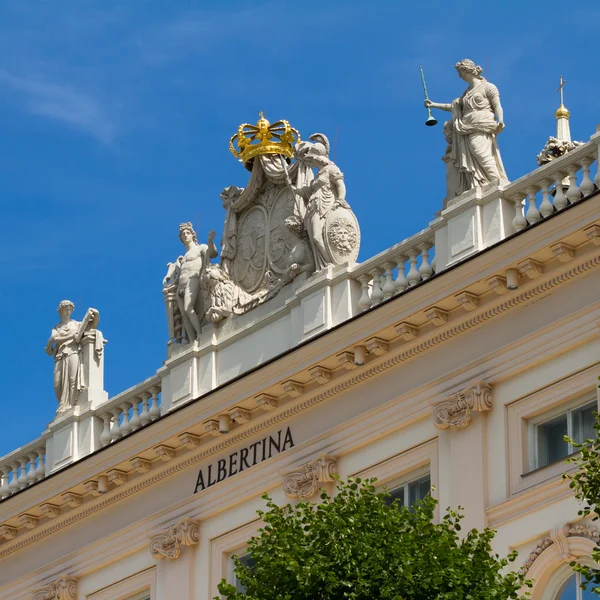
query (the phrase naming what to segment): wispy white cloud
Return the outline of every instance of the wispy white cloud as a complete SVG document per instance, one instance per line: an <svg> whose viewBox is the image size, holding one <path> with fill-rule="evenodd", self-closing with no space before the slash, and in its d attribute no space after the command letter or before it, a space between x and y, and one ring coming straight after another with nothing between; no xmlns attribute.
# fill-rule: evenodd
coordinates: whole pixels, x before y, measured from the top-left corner
<svg viewBox="0 0 600 600"><path fill-rule="evenodd" d="M15 75L0 68L0 85L19 93L24 99L26 109L33 114L50 118L64 123L91 135L105 144L109 144L114 140L116 133L116 124L106 112L98 100L88 93L72 85L49 81L40 77Z"/></svg>

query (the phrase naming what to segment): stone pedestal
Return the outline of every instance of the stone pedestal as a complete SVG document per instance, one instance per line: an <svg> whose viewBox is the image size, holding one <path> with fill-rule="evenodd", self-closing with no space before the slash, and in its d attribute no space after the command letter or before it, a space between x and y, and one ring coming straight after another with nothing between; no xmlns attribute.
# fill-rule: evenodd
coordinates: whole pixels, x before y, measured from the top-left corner
<svg viewBox="0 0 600 600"><path fill-rule="evenodd" d="M158 372L162 379L161 408L162 414L206 393L261 364L292 349L301 343L353 317L360 295L360 283L352 278L348 265L330 266L311 277L300 276L269 301L244 314L231 317L216 324L209 324L203 327L200 341L185 345L173 344L170 349L170 355L163 368Z"/></svg>
<svg viewBox="0 0 600 600"><path fill-rule="evenodd" d="M429 224L435 232L436 266L438 272L500 241L513 233L514 204L504 197L502 187L494 184L481 188L476 188L465 193L456 200L451 207L444 209L436 220Z"/></svg>
<svg viewBox="0 0 600 600"><path fill-rule="evenodd" d="M92 414L91 405L88 404L84 406L78 405L62 414L47 426L51 435L46 444L46 475L62 468L80 459L101 447L100 438L102 430L102 420Z"/></svg>

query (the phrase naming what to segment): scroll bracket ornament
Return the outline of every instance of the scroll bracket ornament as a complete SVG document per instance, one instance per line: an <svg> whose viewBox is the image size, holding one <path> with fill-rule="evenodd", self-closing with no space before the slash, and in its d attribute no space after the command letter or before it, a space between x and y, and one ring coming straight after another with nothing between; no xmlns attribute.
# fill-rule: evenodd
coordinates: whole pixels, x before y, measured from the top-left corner
<svg viewBox="0 0 600 600"><path fill-rule="evenodd" d="M78 588L77 581L75 578L67 576L61 576L58 579L33 593L32 600L77 600L78 596Z"/></svg>
<svg viewBox="0 0 600 600"><path fill-rule="evenodd" d="M150 548L151 553L154 559L159 560L166 558L173 560L177 559L181 554L183 546L192 546L199 543L200 535L200 527L199 522L191 519L185 519L177 524L169 527L162 532L151 537Z"/></svg>
<svg viewBox="0 0 600 600"><path fill-rule="evenodd" d="M432 416L433 422L437 428L444 430L449 428L458 429L467 427L471 420L471 413L489 411L492 407L492 399L491 386L482 380L475 380L466 388L456 393L447 399L441 402L434 407Z"/></svg>
<svg viewBox="0 0 600 600"><path fill-rule="evenodd" d="M313 461L305 463L296 471L288 473L284 478L282 483L284 493L290 498L308 499L314 496L317 492L319 488L319 484L333 481L333 477L337 474L337 461L333 456L324 455Z"/></svg>

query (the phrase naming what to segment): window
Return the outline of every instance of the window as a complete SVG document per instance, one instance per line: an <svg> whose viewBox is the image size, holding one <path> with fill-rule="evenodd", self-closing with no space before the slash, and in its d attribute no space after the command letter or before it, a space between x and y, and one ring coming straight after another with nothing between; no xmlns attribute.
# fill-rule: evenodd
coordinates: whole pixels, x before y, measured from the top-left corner
<svg viewBox="0 0 600 600"><path fill-rule="evenodd" d="M532 420L531 425L533 429L531 438L533 459L531 463L535 469L563 460L574 451L573 446L564 440L564 435L568 436L576 442L581 443L587 439L595 437L594 424L594 412L598 408L595 400L563 411L550 417L544 415L539 419Z"/></svg>
<svg viewBox="0 0 600 600"><path fill-rule="evenodd" d="M236 553L232 553L229 558L229 577L228 579L231 584L235 586L237 592L241 593L245 593L245 588L237 578L234 570L235 566L233 559L233 555L237 555L243 566L250 567L254 566L255 562L253 558L248 553L242 554Z"/></svg>
<svg viewBox="0 0 600 600"><path fill-rule="evenodd" d="M408 480L394 487L390 486L389 492L392 496L388 500L390 504L397 498L400 506L412 506L418 501L424 499L427 494L431 491L431 481L430 474L428 473L415 479Z"/></svg>
<svg viewBox="0 0 600 600"><path fill-rule="evenodd" d="M580 586L581 584L581 576L579 573L575 573L563 584L554 598L554 600L590 600L597 599L598 595L593 593L592 590L595 586L590 585L586 591L582 590Z"/></svg>

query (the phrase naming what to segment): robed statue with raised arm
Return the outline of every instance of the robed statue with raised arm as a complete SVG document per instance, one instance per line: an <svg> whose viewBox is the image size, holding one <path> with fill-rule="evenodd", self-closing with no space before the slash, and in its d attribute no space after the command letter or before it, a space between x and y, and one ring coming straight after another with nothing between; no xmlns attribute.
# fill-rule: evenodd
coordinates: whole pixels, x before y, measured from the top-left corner
<svg viewBox="0 0 600 600"><path fill-rule="evenodd" d="M460 78L467 82L468 86L464 93L450 104L444 104L425 99L425 107L452 112L451 125L451 129L446 133L449 144L445 160L454 174L449 179L448 201L464 192L477 186L481 187L495 181L505 185L508 181L497 143L497 135L505 128L503 111L497 87L482 77L482 69L469 59L464 59L454 65Z"/></svg>

